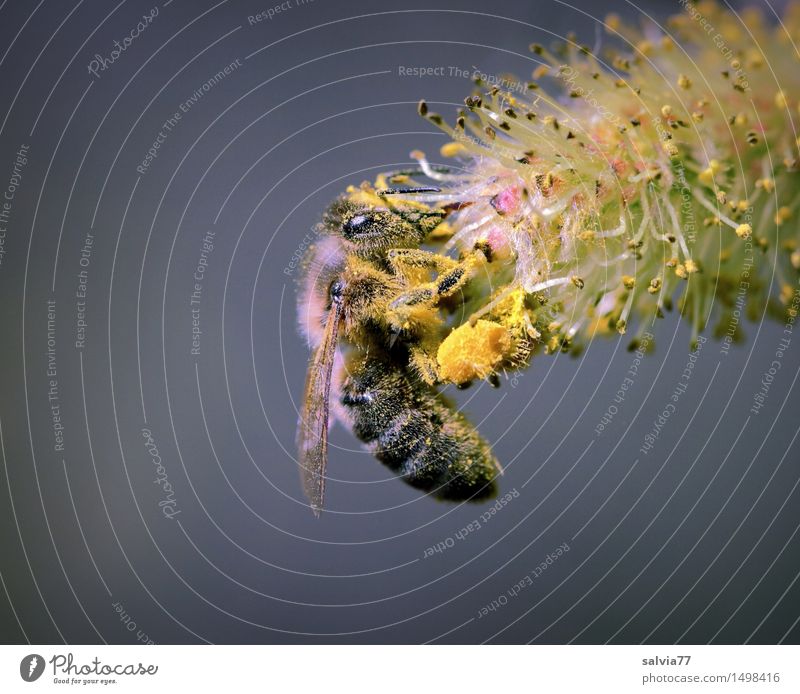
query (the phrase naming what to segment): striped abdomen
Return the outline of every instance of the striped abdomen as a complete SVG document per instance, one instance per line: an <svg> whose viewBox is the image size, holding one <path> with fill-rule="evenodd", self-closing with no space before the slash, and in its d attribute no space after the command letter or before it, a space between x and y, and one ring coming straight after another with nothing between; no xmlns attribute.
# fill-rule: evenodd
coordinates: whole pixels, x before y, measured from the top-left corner
<svg viewBox="0 0 800 694"><path fill-rule="evenodd" d="M489 446L462 415L450 407L442 397L397 365L387 360L368 357L352 364L342 388L341 402L351 417L354 434L370 446L375 456L410 484L443 499L458 501L484 499L496 494L495 479L500 470Z"/></svg>

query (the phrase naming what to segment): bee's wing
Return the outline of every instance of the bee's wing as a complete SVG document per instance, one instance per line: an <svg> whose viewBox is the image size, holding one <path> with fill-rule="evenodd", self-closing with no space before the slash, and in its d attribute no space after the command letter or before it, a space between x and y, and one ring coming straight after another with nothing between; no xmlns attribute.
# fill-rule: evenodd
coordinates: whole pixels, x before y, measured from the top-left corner
<svg viewBox="0 0 800 694"><path fill-rule="evenodd" d="M306 382L303 404L297 434L299 460L304 491L316 516L318 516L324 502L325 472L327 461L330 388L337 343L338 328L341 317L341 303L334 302L328 314L323 338L309 366Z"/></svg>

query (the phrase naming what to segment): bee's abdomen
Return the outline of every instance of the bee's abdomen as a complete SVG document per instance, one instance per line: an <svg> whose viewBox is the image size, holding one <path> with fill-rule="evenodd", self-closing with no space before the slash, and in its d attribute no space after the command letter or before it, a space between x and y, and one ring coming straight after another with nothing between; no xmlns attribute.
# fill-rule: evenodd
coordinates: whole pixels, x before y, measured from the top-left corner
<svg viewBox="0 0 800 694"><path fill-rule="evenodd" d="M351 415L354 435L370 445L376 457L412 485L445 499L458 500L479 499L493 496L496 491L495 478L499 469L489 446L462 415L451 408L442 398L423 383L413 378L401 366L382 359L368 358L352 366L342 390L342 403Z"/></svg>

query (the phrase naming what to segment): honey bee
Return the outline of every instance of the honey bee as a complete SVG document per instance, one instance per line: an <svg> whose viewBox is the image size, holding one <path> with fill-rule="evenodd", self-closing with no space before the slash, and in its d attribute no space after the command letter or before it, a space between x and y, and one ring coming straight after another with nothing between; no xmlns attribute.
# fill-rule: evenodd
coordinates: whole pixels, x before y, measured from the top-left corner
<svg viewBox="0 0 800 694"><path fill-rule="evenodd" d="M309 372L298 438L306 491L316 512L323 503L329 409L350 426L380 460L412 484L445 499L474 499L491 495L498 467L489 447L437 389L444 384L463 386L475 380L497 381L501 372L526 368L536 353L577 355L596 336L627 337L629 350L639 350L654 318L664 318L675 304L691 326L693 351L711 319L719 319L716 334L728 344L741 336L737 307L746 299L750 318L771 314L792 325L800 300L795 279L800 268L800 226L790 221L798 214L797 134L786 125L786 108L797 103L796 66L779 39L788 29L757 22L762 38L744 51L767 52L751 69L770 65L783 88L776 93L772 80L731 79L726 59L709 44L699 24L681 23L681 32L654 42L660 27L635 28L615 20L614 32L625 38L625 52L613 56L614 72L599 69L598 58L571 40L553 50L530 44L540 63L532 77L559 76L551 89L530 81L523 93L496 85L467 97L452 125L421 100L417 112L449 137L439 154L460 164L435 167L420 150L410 153L419 166L347 192L325 213L321 240L310 254L300 303L301 323L315 352ZM729 11L710 2L704 10L719 26L729 24ZM727 115L710 107L707 91L725 95ZM754 103L758 103L759 137L744 126ZM628 60L629 47L647 45L648 60ZM796 1L787 15L791 34L799 25ZM600 112L583 85L591 85L607 108ZM674 84L664 82L664 75L678 75L677 86L686 98L676 102ZM684 42L687 50L675 51L675 37Z"/></svg>
<svg viewBox="0 0 800 694"><path fill-rule="evenodd" d="M459 411L435 389L437 367L435 349L445 325L442 317L454 295L463 290L486 256L479 248L457 260L421 247L449 213L446 208L433 208L397 197L438 190L426 187L376 190L366 187L336 200L328 209L319 228L321 240L308 251L298 305L301 328L314 352L309 367L298 428L297 440L304 491L316 516L323 507L331 411L349 425L355 435L368 446L376 458L411 485L441 499L459 501L493 497L499 468L491 449Z"/></svg>

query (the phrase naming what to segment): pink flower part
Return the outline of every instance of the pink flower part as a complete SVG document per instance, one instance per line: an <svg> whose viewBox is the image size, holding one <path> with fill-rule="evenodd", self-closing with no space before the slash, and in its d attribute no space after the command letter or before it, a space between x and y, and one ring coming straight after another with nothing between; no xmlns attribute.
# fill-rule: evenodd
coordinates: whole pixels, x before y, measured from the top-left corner
<svg viewBox="0 0 800 694"><path fill-rule="evenodd" d="M520 188L517 186L509 186L493 197L491 203L494 208L500 215L504 215L512 213L516 210L519 205L521 197Z"/></svg>
<svg viewBox="0 0 800 694"><path fill-rule="evenodd" d="M486 236L486 241L494 254L502 255L509 248L508 239L502 229L497 226L492 226Z"/></svg>

